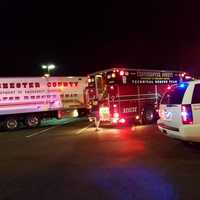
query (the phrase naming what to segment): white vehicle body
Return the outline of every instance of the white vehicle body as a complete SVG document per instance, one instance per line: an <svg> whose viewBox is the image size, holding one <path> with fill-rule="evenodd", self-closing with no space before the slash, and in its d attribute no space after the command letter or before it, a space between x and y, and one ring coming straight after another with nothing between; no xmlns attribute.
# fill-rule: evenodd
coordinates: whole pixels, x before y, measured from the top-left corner
<svg viewBox="0 0 200 200"><path fill-rule="evenodd" d="M193 81L187 83L183 83L175 86L170 89L163 97L159 108L159 112L160 118L157 123L160 131L164 133L168 136L177 139L188 141L200 142L200 81L199 80Z"/></svg>
<svg viewBox="0 0 200 200"><path fill-rule="evenodd" d="M86 108L85 101L85 89L87 86L87 77L50 77L48 81L48 86L49 92L54 94L55 93L59 96L62 103L62 107L66 110L66 109L71 110L77 109Z"/></svg>
<svg viewBox="0 0 200 200"><path fill-rule="evenodd" d="M68 111L68 113L73 113L73 111L78 109L85 108L84 97L84 90L87 84L87 77L23 77L19 78L0 78L0 122L10 118L18 120L19 118L23 120L29 115L34 113L40 115L40 119L44 117L44 112L46 117L61 117L60 115L64 113L63 111Z"/></svg>

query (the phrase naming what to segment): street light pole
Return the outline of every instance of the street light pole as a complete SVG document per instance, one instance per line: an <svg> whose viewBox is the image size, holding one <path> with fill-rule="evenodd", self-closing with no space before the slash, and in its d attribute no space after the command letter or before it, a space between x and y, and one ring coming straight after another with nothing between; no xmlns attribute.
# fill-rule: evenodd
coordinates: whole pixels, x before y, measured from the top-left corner
<svg viewBox="0 0 200 200"><path fill-rule="evenodd" d="M50 72L56 68L55 65L51 64L49 65L43 65L41 66L43 70L47 70L47 73L44 74L44 76L48 76L49 77L50 76Z"/></svg>

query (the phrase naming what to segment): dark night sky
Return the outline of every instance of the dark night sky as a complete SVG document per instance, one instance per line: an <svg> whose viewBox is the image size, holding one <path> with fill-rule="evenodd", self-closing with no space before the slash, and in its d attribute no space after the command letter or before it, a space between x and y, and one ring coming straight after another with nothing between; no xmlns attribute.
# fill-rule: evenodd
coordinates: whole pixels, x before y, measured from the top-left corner
<svg viewBox="0 0 200 200"><path fill-rule="evenodd" d="M6 0L1 1L0 20L0 76L22 76L41 75L40 64L53 63L58 67L56 74L58 75L85 74L111 66L113 64L123 64L132 65L137 64L146 66L151 65L159 66L164 64L166 69L176 69L175 65L197 70L198 66L200 72L200 4L190 3L193 1L128 1L65 1L69 3L44 1L39 2L31 0L25 1Z"/></svg>

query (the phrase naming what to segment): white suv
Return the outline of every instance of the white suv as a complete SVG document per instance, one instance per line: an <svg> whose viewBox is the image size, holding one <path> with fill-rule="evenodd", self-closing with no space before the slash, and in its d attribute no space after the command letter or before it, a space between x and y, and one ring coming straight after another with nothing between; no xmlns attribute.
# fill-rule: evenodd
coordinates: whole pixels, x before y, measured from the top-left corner
<svg viewBox="0 0 200 200"><path fill-rule="evenodd" d="M159 110L159 114L160 118L157 123L160 131L164 133L168 136L174 138L189 141L200 142L200 80L197 81L185 82L178 85L172 86L165 94L161 100Z"/></svg>

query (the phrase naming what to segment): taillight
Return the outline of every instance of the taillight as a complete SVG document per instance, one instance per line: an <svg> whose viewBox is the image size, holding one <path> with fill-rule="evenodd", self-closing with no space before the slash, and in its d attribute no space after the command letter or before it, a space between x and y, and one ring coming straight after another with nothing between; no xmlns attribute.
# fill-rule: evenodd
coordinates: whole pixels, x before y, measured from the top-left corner
<svg viewBox="0 0 200 200"><path fill-rule="evenodd" d="M138 120L140 119L140 116L138 115L136 115L135 119Z"/></svg>
<svg viewBox="0 0 200 200"><path fill-rule="evenodd" d="M113 117L112 122L114 123L118 123L119 117L119 113L115 112L114 114L113 112Z"/></svg>
<svg viewBox="0 0 200 200"><path fill-rule="evenodd" d="M119 113L114 113L113 116L115 118L119 118Z"/></svg>
<svg viewBox="0 0 200 200"><path fill-rule="evenodd" d="M181 108L181 113L182 123L185 124L193 124L193 119L192 108L190 104L186 104L188 105L182 105Z"/></svg>
<svg viewBox="0 0 200 200"><path fill-rule="evenodd" d="M119 124L120 123L124 124L126 121L124 118L122 118L119 120Z"/></svg>

